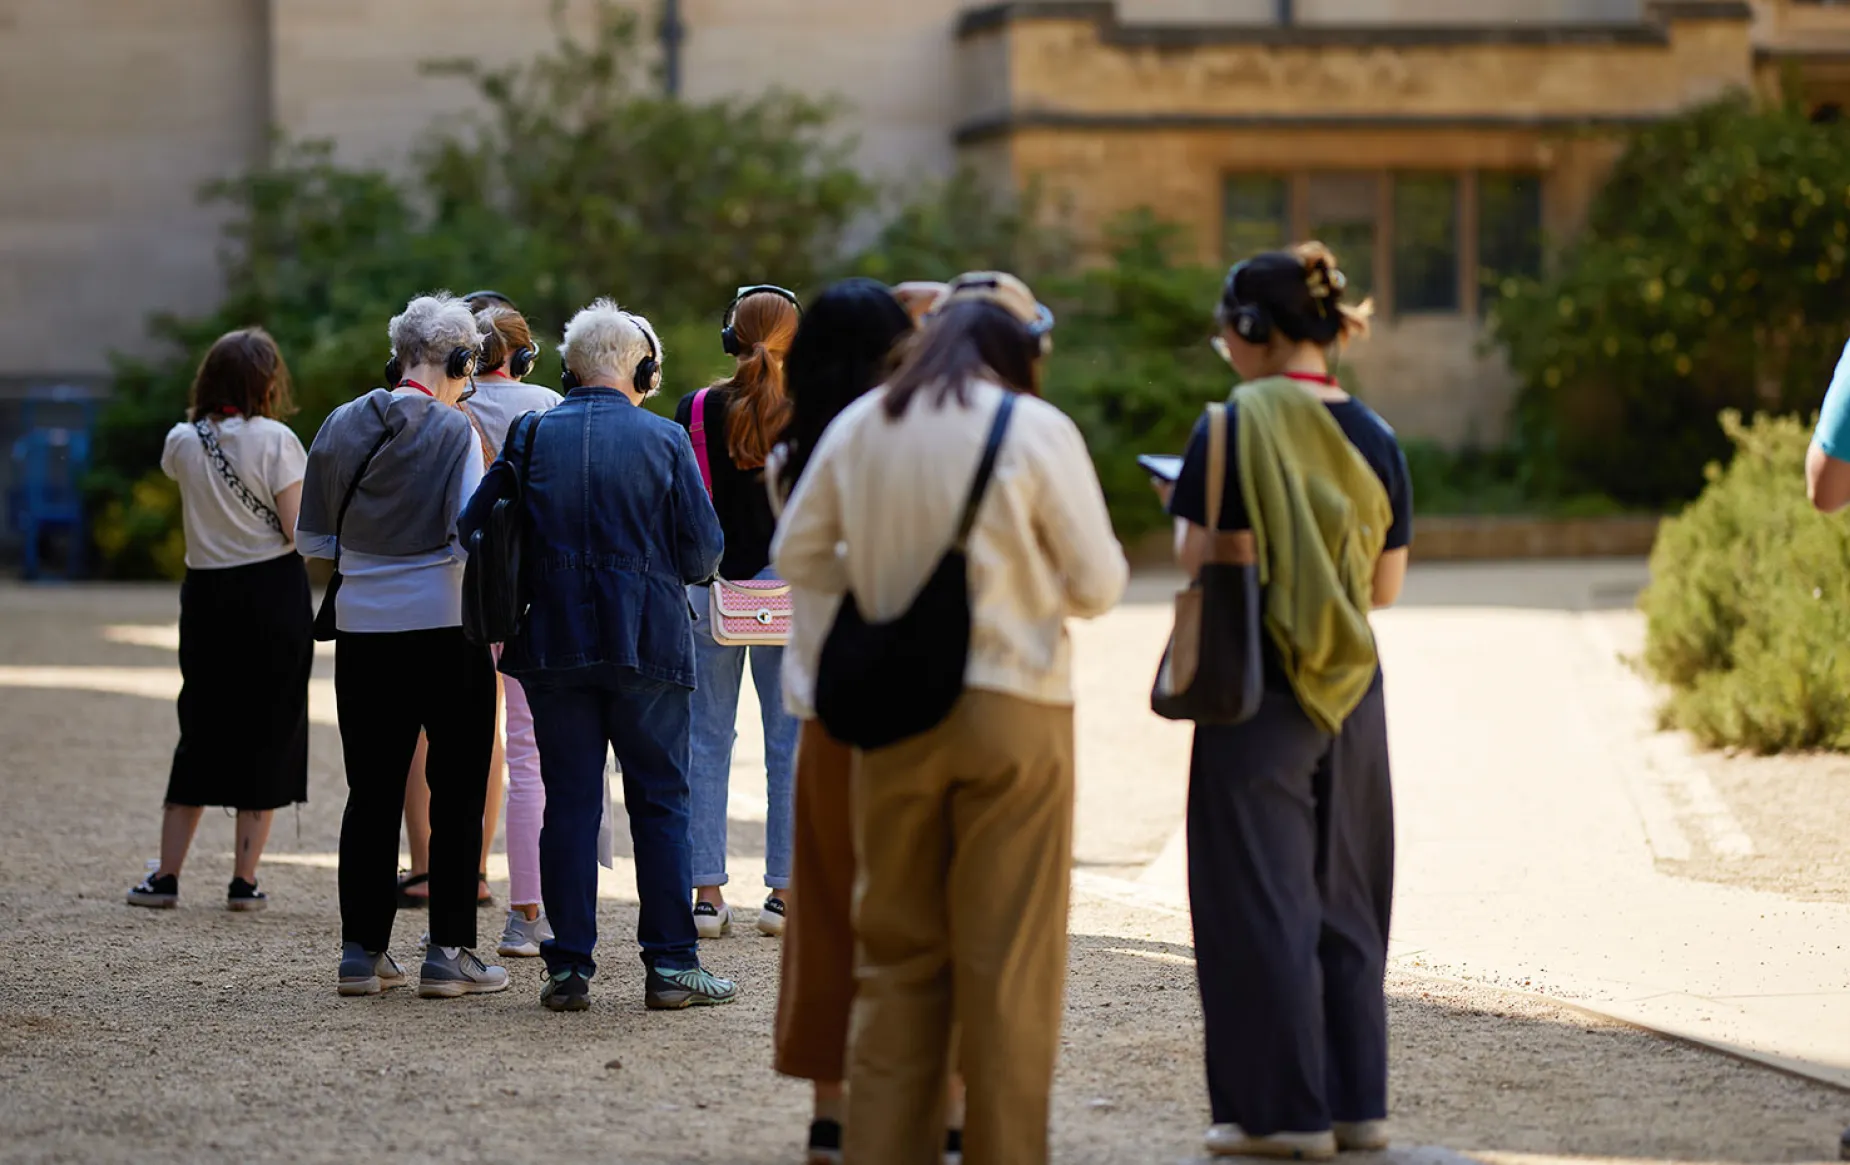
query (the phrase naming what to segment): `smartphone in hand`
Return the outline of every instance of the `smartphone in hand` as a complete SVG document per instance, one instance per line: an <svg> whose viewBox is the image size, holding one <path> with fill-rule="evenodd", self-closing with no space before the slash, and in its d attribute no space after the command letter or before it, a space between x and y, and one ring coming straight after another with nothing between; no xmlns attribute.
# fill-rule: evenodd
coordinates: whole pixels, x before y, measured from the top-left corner
<svg viewBox="0 0 1850 1165"><path fill-rule="evenodd" d="M1163 455L1140 455L1137 460L1139 465L1155 479L1164 482L1173 484L1179 477L1183 463L1183 458L1179 456Z"/></svg>

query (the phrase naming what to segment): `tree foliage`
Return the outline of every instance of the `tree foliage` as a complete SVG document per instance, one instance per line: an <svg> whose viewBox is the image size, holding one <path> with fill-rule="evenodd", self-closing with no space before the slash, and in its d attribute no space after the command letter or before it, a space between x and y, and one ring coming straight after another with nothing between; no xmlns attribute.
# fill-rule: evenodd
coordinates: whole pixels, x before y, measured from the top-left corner
<svg viewBox="0 0 1850 1165"><path fill-rule="evenodd" d="M1556 478L1546 485L1561 492L1601 491L1630 506L1660 506L1686 500L1703 485L1703 467L1732 451L1715 418L1724 410L1787 412L1815 406L1850 328L1850 126L1812 123L1796 106L1759 107L1736 95L1634 132L1580 235L1546 279L1508 282L1496 311L1495 330L1522 382L1516 427L1524 457Z"/></svg>

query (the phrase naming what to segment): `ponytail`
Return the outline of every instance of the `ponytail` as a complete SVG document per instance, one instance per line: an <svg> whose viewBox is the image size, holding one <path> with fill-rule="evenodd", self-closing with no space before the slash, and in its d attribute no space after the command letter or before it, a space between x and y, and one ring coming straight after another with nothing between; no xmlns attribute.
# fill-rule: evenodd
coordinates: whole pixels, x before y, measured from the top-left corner
<svg viewBox="0 0 1850 1165"><path fill-rule="evenodd" d="M734 314L733 331L744 350L732 377L716 386L729 389L733 395L727 423L727 448L734 465L743 470L763 468L774 440L788 424L791 408L785 389L784 358L795 335L799 317L796 307L779 295L764 293L749 296L740 302Z"/></svg>

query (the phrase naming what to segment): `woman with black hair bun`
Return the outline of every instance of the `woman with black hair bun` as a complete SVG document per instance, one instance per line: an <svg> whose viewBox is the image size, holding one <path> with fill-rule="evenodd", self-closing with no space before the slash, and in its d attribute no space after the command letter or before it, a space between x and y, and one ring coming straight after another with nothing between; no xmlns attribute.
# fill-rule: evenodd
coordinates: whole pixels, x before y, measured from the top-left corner
<svg viewBox="0 0 1850 1165"><path fill-rule="evenodd" d="M1231 405L1198 423L1168 503L1178 526L1178 555L1191 577L1209 560L1226 561L1229 546L1260 569L1264 692L1256 715L1241 724L1196 726L1187 816L1189 876L1213 1124L1205 1139L1210 1154L1315 1159L1386 1146L1387 1021L1383 986L1393 877L1392 805L1382 680L1367 612L1395 602L1404 579L1410 539L1411 490L1405 458L1390 427L1330 375L1330 356L1342 343L1366 334L1369 309L1345 304L1346 280L1328 248L1312 243L1251 258L1230 271L1218 309L1217 347L1243 379ZM1210 421L1224 416L1223 479L1209 481ZM1209 531L1210 490L1221 498L1217 530Z"/></svg>

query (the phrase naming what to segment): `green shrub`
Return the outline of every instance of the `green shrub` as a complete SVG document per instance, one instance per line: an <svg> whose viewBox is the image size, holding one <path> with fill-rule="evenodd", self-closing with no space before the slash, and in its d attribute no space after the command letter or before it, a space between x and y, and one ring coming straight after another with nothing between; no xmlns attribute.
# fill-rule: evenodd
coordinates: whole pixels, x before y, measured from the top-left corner
<svg viewBox="0 0 1850 1165"><path fill-rule="evenodd" d="M1726 468L1709 467L1707 488L1681 515L1666 521L1652 555L1652 582L1640 602L1647 619L1645 669L1671 691L1664 718L1712 747L1737 747L1761 753L1801 749L1850 750L1850 522L1817 514L1805 499L1803 467L1810 431L1798 418L1759 418L1749 427L1730 411L1721 425L1736 454Z"/></svg>

